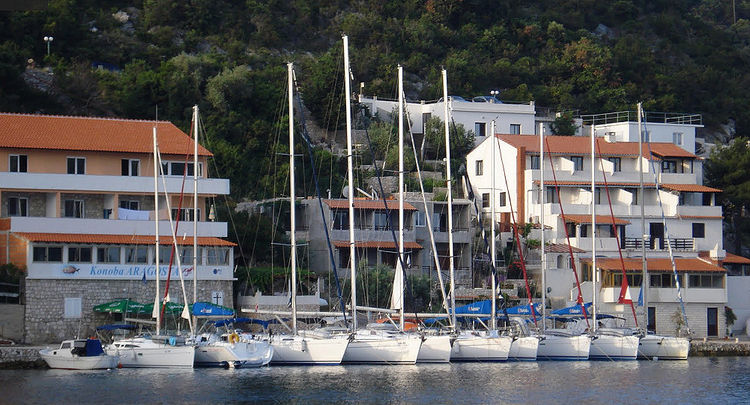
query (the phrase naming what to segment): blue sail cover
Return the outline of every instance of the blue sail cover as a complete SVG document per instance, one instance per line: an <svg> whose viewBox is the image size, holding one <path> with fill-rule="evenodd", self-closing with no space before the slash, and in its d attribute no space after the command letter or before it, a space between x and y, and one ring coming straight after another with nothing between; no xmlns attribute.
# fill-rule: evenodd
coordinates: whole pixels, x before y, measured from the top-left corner
<svg viewBox="0 0 750 405"><path fill-rule="evenodd" d="M518 315L525 316L523 315L530 316L531 314L531 309L529 304L521 305L509 308L504 311L509 315ZM536 304L534 307L534 316L541 316L538 310ZM504 315L502 309L497 312Z"/></svg>
<svg viewBox="0 0 750 405"><path fill-rule="evenodd" d="M199 317L215 316L230 317L234 315L234 310L230 308L210 303L204 302L197 302L193 304L193 310L192 312L194 316Z"/></svg>
<svg viewBox="0 0 750 405"><path fill-rule="evenodd" d="M553 315L564 316L582 316L583 312L580 304L576 304L576 305L551 311L550 313ZM587 315L591 313L590 306L591 308L592 303L590 302L584 304L585 309Z"/></svg>
<svg viewBox="0 0 750 405"><path fill-rule="evenodd" d="M492 310L491 300L483 300L485 301L480 301L458 307L456 307L455 312L457 314L490 314Z"/></svg>
<svg viewBox="0 0 750 405"><path fill-rule="evenodd" d="M234 324L246 323L251 324L256 324L261 325L265 330L271 324L277 324L281 323L276 319L268 320L263 320L251 318L233 318L231 319L227 319L221 320L214 322L215 327L219 327ZM283 320L287 321L287 318L283 318Z"/></svg>

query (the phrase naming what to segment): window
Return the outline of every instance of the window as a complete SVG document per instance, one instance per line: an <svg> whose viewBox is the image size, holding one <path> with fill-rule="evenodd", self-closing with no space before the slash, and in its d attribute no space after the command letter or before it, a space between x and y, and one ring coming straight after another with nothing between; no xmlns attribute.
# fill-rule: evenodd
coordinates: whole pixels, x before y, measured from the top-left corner
<svg viewBox="0 0 750 405"><path fill-rule="evenodd" d="M705 238L705 224L703 223L693 223L692 226L692 237L695 238Z"/></svg>
<svg viewBox="0 0 750 405"><path fill-rule="evenodd" d="M373 215L373 224L375 230L386 230L390 229L388 225L388 217L386 211L375 211Z"/></svg>
<svg viewBox="0 0 750 405"><path fill-rule="evenodd" d="M183 265L192 265L193 261L193 250L192 245L188 247L182 247L180 250L180 260ZM198 254L196 258L199 265L202 261L201 256L201 247L198 247Z"/></svg>
<svg viewBox="0 0 750 405"><path fill-rule="evenodd" d="M483 193L482 196L482 208L486 208L490 207L490 194L488 193Z"/></svg>
<svg viewBox="0 0 750 405"><path fill-rule="evenodd" d="M433 231L441 231L441 222L443 217L440 213L436 212L432 212L432 225Z"/></svg>
<svg viewBox="0 0 750 405"><path fill-rule="evenodd" d="M478 137L482 137L486 136L486 123L480 122L476 122L475 125L475 136Z"/></svg>
<svg viewBox="0 0 750 405"><path fill-rule="evenodd" d="M664 273L660 274L650 274L650 286L656 288L676 288L676 281L672 273Z"/></svg>
<svg viewBox="0 0 750 405"><path fill-rule="evenodd" d="M681 132L674 132L673 135L673 143L677 145L682 145L683 143L683 133Z"/></svg>
<svg viewBox="0 0 750 405"><path fill-rule="evenodd" d="M140 160L136 159L122 159L121 163L122 167L122 176L139 176L139 170Z"/></svg>
<svg viewBox="0 0 750 405"><path fill-rule="evenodd" d="M48 246L35 246L33 249L33 260L36 262L62 262L62 247Z"/></svg>
<svg viewBox="0 0 750 405"><path fill-rule="evenodd" d="M689 287L694 288L723 288L723 274L690 274L688 278L689 282Z"/></svg>
<svg viewBox="0 0 750 405"><path fill-rule="evenodd" d="M545 202L548 203L559 203L559 200L557 190L553 187L545 187L546 189L546 196Z"/></svg>
<svg viewBox="0 0 750 405"><path fill-rule="evenodd" d="M82 310L81 312L82 302L82 297L76 297L70 298L66 297L64 300L64 318L81 318Z"/></svg>
<svg viewBox="0 0 750 405"><path fill-rule="evenodd" d="M506 206L506 196L507 196L506 192L500 192L498 198L499 203L497 204L502 207Z"/></svg>
<svg viewBox="0 0 750 405"><path fill-rule="evenodd" d="M64 217L75 218L84 218L84 200L64 200Z"/></svg>
<svg viewBox="0 0 750 405"><path fill-rule="evenodd" d="M594 202L596 204L602 204L602 190L601 188L597 188L595 189Z"/></svg>
<svg viewBox="0 0 750 405"><path fill-rule="evenodd" d="M349 219L348 211L339 209L333 211L333 229L340 230L349 230Z"/></svg>
<svg viewBox="0 0 750 405"><path fill-rule="evenodd" d="M125 263L131 263L146 264L148 261L148 246L132 246L125 248Z"/></svg>
<svg viewBox="0 0 750 405"><path fill-rule="evenodd" d="M207 265L229 265L229 254L230 250L226 248L216 247L209 247L207 250Z"/></svg>
<svg viewBox="0 0 750 405"><path fill-rule="evenodd" d="M676 165L676 161L672 160L664 160L661 165L662 169L662 173L677 173Z"/></svg>
<svg viewBox="0 0 750 405"><path fill-rule="evenodd" d="M540 168L540 156L538 155L531 155L530 158L530 169L535 170L539 170Z"/></svg>
<svg viewBox="0 0 750 405"><path fill-rule="evenodd" d="M159 263L162 264L168 264L172 255L172 248L173 248L172 244L168 244L170 245L160 245L159 248Z"/></svg>
<svg viewBox="0 0 750 405"><path fill-rule="evenodd" d="M85 170L86 162L85 158L81 157L67 157L67 174L85 174Z"/></svg>
<svg viewBox="0 0 750 405"><path fill-rule="evenodd" d="M119 207L122 208L132 210L139 210L140 204L141 203L137 200L121 200L119 203Z"/></svg>
<svg viewBox="0 0 750 405"><path fill-rule="evenodd" d="M632 195L632 205L637 205L638 203L638 189L636 188L625 188L624 190L628 192Z"/></svg>
<svg viewBox="0 0 750 405"><path fill-rule="evenodd" d="M521 125L519 124L510 124L510 134L520 134L521 132Z"/></svg>
<svg viewBox="0 0 750 405"><path fill-rule="evenodd" d="M15 155L11 154L13 155L9 155L9 172L27 172L27 159L28 161L27 155Z"/></svg>
<svg viewBox="0 0 750 405"><path fill-rule="evenodd" d="M10 197L8 200L8 216L28 216L28 199L20 197Z"/></svg>
<svg viewBox="0 0 750 405"><path fill-rule="evenodd" d="M477 176L482 176L483 174L483 160L477 160L476 162L475 171Z"/></svg>
<svg viewBox="0 0 750 405"><path fill-rule="evenodd" d="M97 247L97 262L102 263L120 263L120 246L109 246L105 247Z"/></svg>
<svg viewBox="0 0 750 405"><path fill-rule="evenodd" d="M192 208L184 208L180 209L174 208L172 210L172 216L173 220L178 220L178 211L179 213L179 221L193 221L194 219L193 215L194 209ZM200 212L201 214L200 207L197 212L198 214L198 218L200 218Z"/></svg>
<svg viewBox="0 0 750 405"><path fill-rule="evenodd" d="M91 263L92 259L92 247L68 247L68 262Z"/></svg>
<svg viewBox="0 0 750 405"><path fill-rule="evenodd" d="M577 171L582 171L583 169L583 157L581 156L571 156L571 158L570 158L574 165L574 170Z"/></svg>
<svg viewBox="0 0 750 405"><path fill-rule="evenodd" d="M185 175L186 162L183 162L166 161L162 163L162 171L164 175L177 176L181 176ZM187 176L192 176L193 174L194 163L190 162L187 165ZM202 178L203 168L203 164L199 162L198 169L198 176Z"/></svg>
<svg viewBox="0 0 750 405"><path fill-rule="evenodd" d="M572 222L568 222L567 224L566 222L566 228L567 236L571 238L577 237L576 236L576 224Z"/></svg>
<svg viewBox="0 0 750 405"><path fill-rule="evenodd" d="M713 194L711 193L702 193L702 205L705 206L711 206L712 204L712 198Z"/></svg>
<svg viewBox="0 0 750 405"><path fill-rule="evenodd" d="M607 159L614 165L613 171L616 172L621 172L621 158L619 157L611 157Z"/></svg>
<svg viewBox="0 0 750 405"><path fill-rule="evenodd" d="M415 227L425 227L426 225L426 214L420 211L416 211L415 216Z"/></svg>

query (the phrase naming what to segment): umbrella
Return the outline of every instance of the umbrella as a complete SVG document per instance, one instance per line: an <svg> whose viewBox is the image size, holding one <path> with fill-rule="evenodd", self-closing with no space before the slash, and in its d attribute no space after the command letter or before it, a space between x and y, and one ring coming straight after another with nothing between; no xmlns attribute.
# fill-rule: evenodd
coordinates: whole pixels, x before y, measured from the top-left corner
<svg viewBox="0 0 750 405"><path fill-rule="evenodd" d="M165 304L164 312L167 314L180 314L183 309L183 304L175 303L167 301ZM145 305L144 304L144 309L145 313L152 313L154 304L150 303Z"/></svg>
<svg viewBox="0 0 750 405"><path fill-rule="evenodd" d="M146 305L132 300L126 299L117 300L95 306L93 309L95 312L116 313L148 313L145 309Z"/></svg>

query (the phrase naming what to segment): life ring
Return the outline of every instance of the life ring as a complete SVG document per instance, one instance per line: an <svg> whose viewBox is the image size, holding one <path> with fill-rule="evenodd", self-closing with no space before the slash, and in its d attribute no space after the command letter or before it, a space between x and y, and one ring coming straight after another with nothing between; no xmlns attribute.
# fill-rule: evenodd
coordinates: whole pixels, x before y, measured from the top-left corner
<svg viewBox="0 0 750 405"><path fill-rule="evenodd" d="M233 344L239 342L239 336L237 333L233 333L228 336L228 338L229 342Z"/></svg>

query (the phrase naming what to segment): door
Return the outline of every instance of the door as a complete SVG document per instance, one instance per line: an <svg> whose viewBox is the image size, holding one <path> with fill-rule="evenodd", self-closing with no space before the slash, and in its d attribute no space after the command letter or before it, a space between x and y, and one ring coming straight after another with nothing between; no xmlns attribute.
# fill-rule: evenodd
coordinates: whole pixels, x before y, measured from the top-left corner
<svg viewBox="0 0 750 405"><path fill-rule="evenodd" d="M658 239L659 241L658 249L664 249L664 227L663 223L650 223L650 249L655 249L655 240Z"/></svg>
<svg viewBox="0 0 750 405"><path fill-rule="evenodd" d="M718 308L712 308L708 307L707 310L707 336L718 336Z"/></svg>
<svg viewBox="0 0 750 405"><path fill-rule="evenodd" d="M647 330L650 332L654 332L655 334L656 328L656 308L654 307L648 307L648 309Z"/></svg>

